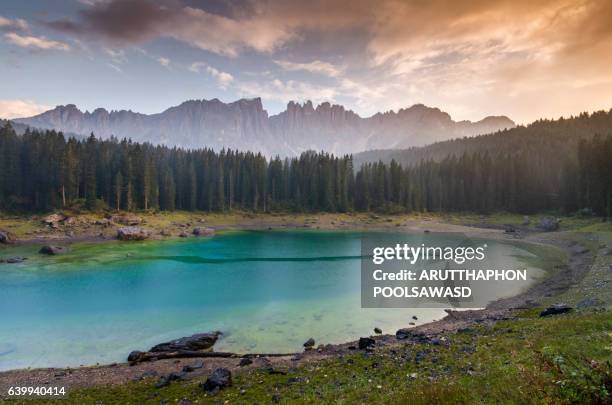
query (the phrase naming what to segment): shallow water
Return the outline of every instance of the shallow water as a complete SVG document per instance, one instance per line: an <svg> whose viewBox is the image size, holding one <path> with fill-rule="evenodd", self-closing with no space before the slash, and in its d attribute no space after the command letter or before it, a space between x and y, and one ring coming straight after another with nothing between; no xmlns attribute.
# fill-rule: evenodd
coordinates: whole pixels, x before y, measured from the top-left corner
<svg viewBox="0 0 612 405"><path fill-rule="evenodd" d="M386 333L394 333L397 328L407 326L414 314L421 323L444 317L442 309L361 309L360 304L360 232L278 231L225 232L212 238L193 238L177 241L89 244L73 245L73 253L55 257L42 257L34 252L37 247L1 249L0 256L25 255L31 259L22 264L0 264L0 370L28 367L73 366L124 361L131 350L145 350L157 343L193 333L220 330L224 333L214 350L241 352L290 352L300 350L303 342L312 336L318 343L338 343L370 334L376 325ZM531 254L515 246L489 240L489 259L509 268L527 268L531 278L541 277L542 271L530 265ZM526 284L491 292L491 299L518 293Z"/></svg>

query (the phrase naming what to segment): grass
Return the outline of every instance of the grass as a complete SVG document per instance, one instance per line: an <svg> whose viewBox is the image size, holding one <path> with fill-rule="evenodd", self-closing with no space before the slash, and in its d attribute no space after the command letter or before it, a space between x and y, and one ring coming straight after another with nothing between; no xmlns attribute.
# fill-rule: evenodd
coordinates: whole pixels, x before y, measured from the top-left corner
<svg viewBox="0 0 612 405"><path fill-rule="evenodd" d="M89 404L144 404L175 403L183 399L207 404L258 403L382 404L399 403L415 404L514 403L570 404L603 403L610 400L612 385L612 314L608 312L571 314L539 319L534 311L524 312L519 320L499 322L491 327L481 325L467 331L446 336L449 345L411 344L382 348L371 354L359 352L336 359L326 360L292 369L285 375L270 374L264 370L254 369L235 374L233 386L213 395L207 394L198 386L202 381L175 382L168 387L158 389L154 387L155 380L151 379L110 387L102 386L72 391L68 398L70 403Z"/></svg>

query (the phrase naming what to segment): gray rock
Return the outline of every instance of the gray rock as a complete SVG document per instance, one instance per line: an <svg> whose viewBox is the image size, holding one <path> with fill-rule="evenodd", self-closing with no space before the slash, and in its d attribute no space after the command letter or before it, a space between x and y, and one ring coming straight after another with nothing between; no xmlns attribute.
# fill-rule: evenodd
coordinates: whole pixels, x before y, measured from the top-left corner
<svg viewBox="0 0 612 405"><path fill-rule="evenodd" d="M240 367L244 367L253 363L252 359L248 358L249 357L245 357L240 359L239 365Z"/></svg>
<svg viewBox="0 0 612 405"><path fill-rule="evenodd" d="M207 392L212 392L228 387L232 385L232 377L231 373L228 369L224 368L217 368L200 387Z"/></svg>
<svg viewBox="0 0 612 405"><path fill-rule="evenodd" d="M216 342L221 333L218 331L214 331L216 332L196 334L188 337L184 337L172 341L159 344L151 348L150 352L158 353L163 352L172 352L184 350L195 351L210 349Z"/></svg>
<svg viewBox="0 0 612 405"><path fill-rule="evenodd" d="M559 229L559 225L560 221L558 219L551 217L545 217L541 218L538 225L537 226L538 229L549 232L556 231Z"/></svg>
<svg viewBox="0 0 612 405"><path fill-rule="evenodd" d="M315 344L315 340L312 338L310 338L302 345L306 348L312 348Z"/></svg>
<svg viewBox="0 0 612 405"><path fill-rule="evenodd" d="M169 385L173 381L177 381L182 380L184 376L183 373L177 373L173 372L169 374L161 377L160 378L159 380L155 385L156 388L161 388Z"/></svg>
<svg viewBox="0 0 612 405"><path fill-rule="evenodd" d="M417 332L415 332L410 328L403 328L396 331L396 339L401 340L407 339L411 338L417 334Z"/></svg>
<svg viewBox="0 0 612 405"><path fill-rule="evenodd" d="M110 217L110 221L114 223L131 226L135 226L140 224L142 223L142 219L138 216L129 214L124 214L126 215L113 215Z"/></svg>
<svg viewBox="0 0 612 405"><path fill-rule="evenodd" d="M210 236L214 235L215 232L214 229L210 228L202 227L197 227L193 229L192 233L196 236Z"/></svg>
<svg viewBox="0 0 612 405"><path fill-rule="evenodd" d="M131 352L130 352L127 359L130 363L138 361L142 357L143 353L144 352L138 351L133 351Z"/></svg>
<svg viewBox="0 0 612 405"><path fill-rule="evenodd" d="M573 309L569 305L561 303L557 304L555 304L547 308L540 313L540 317L544 317L552 315L556 315L566 313L571 311Z"/></svg>
<svg viewBox="0 0 612 405"><path fill-rule="evenodd" d="M143 240L150 238L150 232L142 228L133 226L128 226L130 227L125 227L119 228L117 234L117 238L124 241Z"/></svg>
<svg viewBox="0 0 612 405"><path fill-rule="evenodd" d="M13 243L13 240L9 232L1 230L0 231L0 243L5 244L9 244Z"/></svg>
<svg viewBox="0 0 612 405"><path fill-rule="evenodd" d="M49 255L55 255L64 254L70 252L69 248L63 246L45 245L39 251L39 253Z"/></svg>
<svg viewBox="0 0 612 405"><path fill-rule="evenodd" d="M95 221L95 225L99 225L102 226L107 227L111 225L111 221L109 219L105 218L98 220Z"/></svg>
<svg viewBox="0 0 612 405"><path fill-rule="evenodd" d="M529 216L525 215L523 218L523 220L522 225L524 226L528 226L530 224L530 220Z"/></svg>
<svg viewBox="0 0 612 405"><path fill-rule="evenodd" d="M57 226L57 224L61 222L66 220L68 218L64 215L59 213L54 213L56 214L52 214L45 217L42 222L50 226Z"/></svg>
<svg viewBox="0 0 612 405"><path fill-rule="evenodd" d="M358 344L358 348L361 350L364 350L370 347L374 347L376 343L375 340L369 337L361 337L359 340Z"/></svg>

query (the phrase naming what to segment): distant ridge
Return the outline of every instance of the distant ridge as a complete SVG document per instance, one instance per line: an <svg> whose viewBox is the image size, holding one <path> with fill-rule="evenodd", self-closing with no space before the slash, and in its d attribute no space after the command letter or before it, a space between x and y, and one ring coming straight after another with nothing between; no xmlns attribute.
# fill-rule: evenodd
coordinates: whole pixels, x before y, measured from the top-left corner
<svg viewBox="0 0 612 405"><path fill-rule="evenodd" d="M415 165L424 160L440 161L450 156L454 156L458 158L465 153L471 154L475 153L504 154L511 155L524 149L535 156L546 154L561 155L575 155L578 143L582 140L587 140L597 135L612 136L612 109L588 113L583 113L576 116L554 120L539 120L525 126L519 126L496 133L485 134L468 138L459 138L438 142L422 147L414 147L403 149L379 149L362 152L354 155L354 167L360 167L363 163L382 162L389 163L393 160L405 166Z"/></svg>
<svg viewBox="0 0 612 405"><path fill-rule="evenodd" d="M269 155L293 156L307 150L321 150L338 154L354 153L374 149L392 149L423 145L446 139L483 134L514 127L515 123L506 116L491 116L477 122L465 121L454 121L446 112L420 104L399 110L380 113L364 118L340 105L325 102L315 107L311 101L303 103L289 102L285 111L270 117L264 108L260 98L254 98L225 103L217 99L207 100L189 100L160 113L148 115L124 110L114 111L98 108L91 112L79 110L73 103L61 106L32 117L12 120L33 127L58 130L70 133L86 135L92 132L103 139L113 135L119 138L127 137L135 141L193 148L209 147L218 150L225 148L256 151Z"/></svg>

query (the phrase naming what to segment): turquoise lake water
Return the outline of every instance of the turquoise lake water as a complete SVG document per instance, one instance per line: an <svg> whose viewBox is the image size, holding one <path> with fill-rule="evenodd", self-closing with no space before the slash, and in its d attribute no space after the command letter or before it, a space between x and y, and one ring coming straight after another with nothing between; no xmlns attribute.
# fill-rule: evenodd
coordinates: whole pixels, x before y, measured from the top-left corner
<svg viewBox="0 0 612 405"><path fill-rule="evenodd" d="M0 250L0 256L25 255L31 259L22 264L0 264L0 370L29 367L74 366L124 361L131 350L145 350L158 343L195 333L219 330L225 334L214 347L218 351L251 352L291 352L301 350L303 342L312 336L318 343L338 343L370 334L376 325L388 334L408 325L413 315L418 315L417 324L441 318L445 315L442 309L361 309L360 304L360 232L285 231L242 231L223 233L211 238L192 238L176 241L88 244L73 245L73 252L64 256L44 257L36 253L36 247L8 248ZM529 264L534 255L513 245L489 241L489 259L512 268L528 268L531 279L539 278L544 272ZM491 292L491 299L518 293L525 285ZM415 235L419 243L424 236Z"/></svg>

